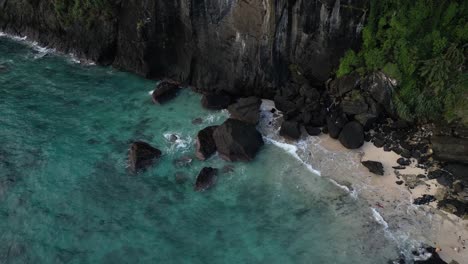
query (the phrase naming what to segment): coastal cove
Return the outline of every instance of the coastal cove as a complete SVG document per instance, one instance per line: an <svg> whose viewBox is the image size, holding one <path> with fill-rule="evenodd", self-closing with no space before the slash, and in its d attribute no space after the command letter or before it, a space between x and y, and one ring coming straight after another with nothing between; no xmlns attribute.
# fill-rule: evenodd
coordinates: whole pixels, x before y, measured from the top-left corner
<svg viewBox="0 0 468 264"><path fill-rule="evenodd" d="M154 82L104 67L81 65L62 57L2 38L0 42L0 58L3 69L1 75L1 164L2 186L0 211L2 240L0 254L3 261L10 263L79 262L122 263L131 261L177 263L189 257L193 263L240 263L308 263L312 259L320 263L384 263L399 256L398 244L387 238L383 226L374 219L370 208L327 180L314 174L302 163L272 144L266 144L252 163L233 163L234 171L220 176L216 187L204 193L193 192L194 179L202 166L222 167L227 164L216 156L203 163L195 160L188 168L173 162L181 157L194 154L194 137L202 127L223 122L227 115L226 111L208 111L201 108L199 95L184 89L175 100L161 106L152 105L148 92L154 88ZM126 166L126 155L129 142L144 139L164 151L161 160L149 170L136 176L129 175ZM202 118L202 124L191 124L195 118ZM171 135L177 135L177 140L170 142ZM184 176L176 181L177 172Z"/></svg>
<svg viewBox="0 0 468 264"><path fill-rule="evenodd" d="M193 257L194 263L208 261L233 263L245 261L279 263L307 263L312 259L322 262L348 263L349 259L361 263L384 263L404 252L408 257L419 241L408 239L404 241L395 238L388 226L385 213L381 216L373 201L361 194L355 182L329 177L326 166L337 162L320 162L320 160L348 158L352 161L334 171L354 171L344 166L361 167L354 154L326 154L317 152L309 161L301 156L301 141L291 150L294 143L277 138L279 127L270 126L268 115L271 105L262 110L262 119L259 127L267 144L252 163L234 163L234 172L219 176L217 185L207 193L199 194L193 192L193 181L203 165L223 168L227 163L216 156L203 163L194 160L190 167L180 167L176 160L194 154L195 134L204 127L222 123L228 116L227 111L207 111L200 107L200 95L184 89L174 101L161 106L153 105L147 93L155 87L155 82L103 67L77 64L68 58L59 57L45 49L33 49L2 38L2 65L6 67L2 75L2 97L12 101L1 109L16 122L1 120L11 128L1 132L8 148L2 149L2 168L8 171L3 196L10 206L2 209L7 217L14 216L7 223L16 222L21 219L22 225L34 227L34 223L20 218L30 214L28 203L32 201L44 209L37 214L45 219L38 228L47 240L50 225L77 223L81 230L66 228L61 232L69 232L70 237L63 236L62 241L71 241L68 248L43 251L63 261L67 258L81 258L85 261L114 262L127 254L131 260L141 256L141 261L168 260L178 253L180 258ZM164 154L161 160L150 170L133 178L126 170L126 150L130 142L135 140L145 140L160 148ZM90 248L84 252L76 252L72 237L95 233L114 232L116 229L125 240L114 244L116 237L108 242L114 250L102 256ZM49 248L53 245L31 243L36 232L31 230L20 235L9 233L10 239L23 242L9 243L5 251L9 260L11 252L31 260L46 257L26 253ZM220 247L230 240L232 254L197 256L201 250L187 249L193 245L190 241L179 244L189 232L195 240L206 238L207 242L202 247ZM149 255L144 245L128 246L128 243L146 237L152 246L165 245L161 251ZM13 140L26 125L25 133L38 129L40 137ZM160 222L161 214L166 220L161 232L153 226ZM70 198L77 201L68 205L58 204L71 194ZM238 238L247 224L251 224L247 237ZM35 173L17 173L23 167L30 167ZM97 212L101 210L117 216L109 219ZM38 186L40 191L53 192L53 196L32 192ZM3 157L13 157L24 161L19 165ZM312 146L324 145L311 136ZM152 241L148 238L152 231L159 239ZM98 201L92 208L84 208L92 201ZM319 169L326 177L319 177L314 169ZM16 213L10 214L13 207L23 208ZM135 233L128 233L133 240L129 240L126 232L137 228ZM204 121L200 124L192 124L197 117ZM330 241L326 250L322 248L323 241ZM201 215L218 219L212 223ZM175 175L183 175L182 185ZM32 244L32 251L28 251L27 242ZM32 92L36 95L32 99L27 96ZM74 175L67 180L62 175ZM286 153L277 146L289 149ZM17 142L22 146L10 147ZM334 179L335 185L327 180ZM92 242L95 235L89 235ZM14 84L14 88L4 88ZM23 87L33 87L26 91Z"/></svg>

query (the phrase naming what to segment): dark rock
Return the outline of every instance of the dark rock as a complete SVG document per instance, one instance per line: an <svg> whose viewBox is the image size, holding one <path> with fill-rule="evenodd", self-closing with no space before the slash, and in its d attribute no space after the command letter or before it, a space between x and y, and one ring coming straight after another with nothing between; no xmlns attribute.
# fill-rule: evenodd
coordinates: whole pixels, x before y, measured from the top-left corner
<svg viewBox="0 0 468 264"><path fill-rule="evenodd" d="M364 143L364 131L362 125L355 121L352 121L345 125L340 134L339 139L342 145L349 149L355 149L361 147Z"/></svg>
<svg viewBox="0 0 468 264"><path fill-rule="evenodd" d="M409 166L411 163L411 161L407 159L403 158L399 158L397 161L398 164L404 166Z"/></svg>
<svg viewBox="0 0 468 264"><path fill-rule="evenodd" d="M301 132L300 127L298 123L293 121L284 121L281 126L281 128L279 134L284 137L295 140L299 139L301 135Z"/></svg>
<svg viewBox="0 0 468 264"><path fill-rule="evenodd" d="M385 152L389 152L392 151L392 148L390 144L385 144L384 146L384 150Z"/></svg>
<svg viewBox="0 0 468 264"><path fill-rule="evenodd" d="M216 151L216 145L213 136L213 134L215 130L218 126L209 126L199 131L197 136L196 145L196 157L201 160L205 160L212 156Z"/></svg>
<svg viewBox="0 0 468 264"><path fill-rule="evenodd" d="M450 173L443 170L438 169L436 170L430 171L427 176L428 179L436 179L440 177L442 177L446 175L450 175Z"/></svg>
<svg viewBox="0 0 468 264"><path fill-rule="evenodd" d="M262 136L256 129L253 124L248 123L234 119L228 119L214 131L213 136L218 151L221 157L229 161L248 161L252 160L263 145L264 144Z"/></svg>
<svg viewBox="0 0 468 264"><path fill-rule="evenodd" d="M278 95L274 97L275 107L279 110L285 113L298 110L297 109L296 104L293 102L288 100L287 98Z"/></svg>
<svg viewBox="0 0 468 264"><path fill-rule="evenodd" d="M457 179L464 180L467 185L468 183L468 165L455 163L448 163L443 169L453 175L454 178Z"/></svg>
<svg viewBox="0 0 468 264"><path fill-rule="evenodd" d="M322 131L321 130L320 128L311 126L305 126L305 129L310 136L316 136L320 135Z"/></svg>
<svg viewBox="0 0 468 264"><path fill-rule="evenodd" d="M175 175L175 180L177 184L181 184L185 183L188 179L188 177L186 173L182 172L176 172Z"/></svg>
<svg viewBox="0 0 468 264"><path fill-rule="evenodd" d="M330 137L336 139L339 137L340 133L344 126L348 123L348 119L343 115L336 112L332 112L327 118L327 126Z"/></svg>
<svg viewBox="0 0 468 264"><path fill-rule="evenodd" d="M419 174L418 173L417 178L422 179L426 178L427 177L423 174Z"/></svg>
<svg viewBox="0 0 468 264"><path fill-rule="evenodd" d="M398 185L402 185L404 182L401 180L394 182Z"/></svg>
<svg viewBox="0 0 468 264"><path fill-rule="evenodd" d="M388 76L381 72L375 72L375 73L368 75L361 86L363 90L368 91L371 95L374 100L384 107L387 113L392 116L395 116L395 109L393 103L393 98L392 100L394 89L394 85Z"/></svg>
<svg viewBox="0 0 468 264"><path fill-rule="evenodd" d="M328 128L327 126L323 127L322 128L322 133L327 134L329 133Z"/></svg>
<svg viewBox="0 0 468 264"><path fill-rule="evenodd" d="M434 196L433 195L429 195L425 194L421 197L414 199L413 204L417 205L421 205L428 204L436 200Z"/></svg>
<svg viewBox="0 0 468 264"><path fill-rule="evenodd" d="M419 256L423 254L426 255L430 254L430 256L428 259L424 260L416 260L415 259L414 264L447 264L447 262L443 261L440 257L436 251L436 249L432 247L427 247L417 254L414 254L418 256Z"/></svg>
<svg viewBox="0 0 468 264"><path fill-rule="evenodd" d="M384 146L385 145L385 141L379 138L374 138L373 141L374 145L378 148L380 148Z"/></svg>
<svg viewBox="0 0 468 264"><path fill-rule="evenodd" d="M173 134L171 134L169 138L169 140L171 143L175 143L179 138L177 135Z"/></svg>
<svg viewBox="0 0 468 264"><path fill-rule="evenodd" d="M209 167L204 167L200 172L196 179L195 188L196 191L202 191L206 190L214 185L216 181L216 177L217 175L218 169Z"/></svg>
<svg viewBox="0 0 468 264"><path fill-rule="evenodd" d="M299 91L300 95L304 97L305 98L311 99L312 101L317 102L320 98L320 93L316 88L312 87L308 84L303 84L300 89Z"/></svg>
<svg viewBox="0 0 468 264"><path fill-rule="evenodd" d="M366 102L369 107L368 110L368 114L378 117L382 112L383 110L381 106L374 100L370 97L366 97Z"/></svg>
<svg viewBox="0 0 468 264"><path fill-rule="evenodd" d="M468 204L466 201L462 201L454 199L445 199L443 200L438 202L438 208L440 208L446 211L456 215L462 218L468 214Z"/></svg>
<svg viewBox="0 0 468 264"><path fill-rule="evenodd" d="M453 183L453 188L454 192L459 193L463 192L465 188L465 186L463 182L459 180Z"/></svg>
<svg viewBox="0 0 468 264"><path fill-rule="evenodd" d="M303 124L308 125L316 127L320 127L326 124L326 112L324 109L320 110L314 109L316 110L309 109L305 109L302 114Z"/></svg>
<svg viewBox="0 0 468 264"><path fill-rule="evenodd" d="M440 160L451 162L456 162L468 164L468 139L460 138L445 136L436 136L431 138L432 147L434 151L434 157Z"/></svg>
<svg viewBox="0 0 468 264"><path fill-rule="evenodd" d="M249 97L247 98L241 98L235 103L229 106L228 109L231 115L231 118L247 122L253 124L257 124L259 120L259 114L261 102L260 98L254 97Z"/></svg>
<svg viewBox="0 0 468 264"><path fill-rule="evenodd" d="M406 168L405 166L392 166L393 169L398 170L402 170Z"/></svg>
<svg viewBox="0 0 468 264"><path fill-rule="evenodd" d="M349 115L353 115L365 113L368 111L368 106L363 96L357 91L353 91L350 97L345 97L341 103L341 106L343 110L343 112Z"/></svg>
<svg viewBox="0 0 468 264"><path fill-rule="evenodd" d="M407 129L409 127L409 123L407 121L399 119L399 120L396 121L391 124L391 127L395 129Z"/></svg>
<svg viewBox="0 0 468 264"><path fill-rule="evenodd" d="M129 168L132 173L136 173L140 171L145 169L153 164L161 155L161 151L144 142L135 142L131 144L129 152L128 157Z"/></svg>
<svg viewBox="0 0 468 264"><path fill-rule="evenodd" d="M331 95L335 97L340 97L349 92L353 90L358 88L360 84L361 78L357 72L354 72L350 74L334 80L329 84L328 90L330 94Z"/></svg>
<svg viewBox="0 0 468 264"><path fill-rule="evenodd" d="M443 186L445 186L452 189L454 180L452 176L453 175L444 174L436 179L437 183L438 183Z"/></svg>
<svg viewBox="0 0 468 264"><path fill-rule="evenodd" d="M232 98L228 95L214 94L207 94L202 96L201 103L204 108L214 110L219 110L227 108L232 102Z"/></svg>
<svg viewBox="0 0 468 264"><path fill-rule="evenodd" d="M408 159L410 159L412 157L411 152L405 149L400 149L402 150L400 155L405 158Z"/></svg>
<svg viewBox="0 0 468 264"><path fill-rule="evenodd" d="M377 119L377 117L372 114L367 113L363 113L354 116L354 119L360 123L366 130L370 129Z"/></svg>
<svg viewBox="0 0 468 264"><path fill-rule="evenodd" d="M178 92L180 91L180 87L178 83L171 81L161 81L153 92L152 94L152 98L154 103L162 104L172 99L177 96Z"/></svg>
<svg viewBox="0 0 468 264"><path fill-rule="evenodd" d="M373 161L364 161L362 162L361 162L370 172L379 175L384 175L384 170L383 166L381 162Z"/></svg>

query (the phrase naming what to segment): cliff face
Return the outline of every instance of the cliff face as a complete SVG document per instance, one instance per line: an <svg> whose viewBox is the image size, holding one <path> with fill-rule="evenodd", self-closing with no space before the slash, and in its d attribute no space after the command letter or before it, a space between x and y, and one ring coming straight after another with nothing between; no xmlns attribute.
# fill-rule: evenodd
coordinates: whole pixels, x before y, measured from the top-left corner
<svg viewBox="0 0 468 264"><path fill-rule="evenodd" d="M326 80L347 49L359 47L359 31L364 21L368 0L362 0L192 0L137 0L115 1L114 15L98 21L90 26L77 23L66 26L60 23L51 1L27 0L0 0L0 27L2 31L28 36L46 45L52 45L61 50L83 56L104 64L108 64L152 78L170 78L191 84L204 91L215 91L224 90L234 94L248 95L253 94L271 98L279 87L286 85L295 76L304 81L321 83Z"/></svg>

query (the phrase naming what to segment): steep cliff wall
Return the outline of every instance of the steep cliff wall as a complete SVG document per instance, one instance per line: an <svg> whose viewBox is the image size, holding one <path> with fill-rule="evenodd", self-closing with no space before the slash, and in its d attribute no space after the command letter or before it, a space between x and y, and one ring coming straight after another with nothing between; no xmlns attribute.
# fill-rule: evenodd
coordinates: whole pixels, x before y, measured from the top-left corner
<svg viewBox="0 0 468 264"><path fill-rule="evenodd" d="M224 90L236 94L254 94L271 98L278 88L288 83L295 75L312 83L321 83L326 80L346 50L358 47L360 42L359 31L364 21L368 0L211 0L140 0L112 1L112 16L101 16L89 23L77 22L65 25L58 16L52 0L0 0L0 30L28 36L44 44L54 46L66 52L72 52L104 64L112 63L116 67L143 75L150 78L171 78L191 84L204 91Z"/></svg>

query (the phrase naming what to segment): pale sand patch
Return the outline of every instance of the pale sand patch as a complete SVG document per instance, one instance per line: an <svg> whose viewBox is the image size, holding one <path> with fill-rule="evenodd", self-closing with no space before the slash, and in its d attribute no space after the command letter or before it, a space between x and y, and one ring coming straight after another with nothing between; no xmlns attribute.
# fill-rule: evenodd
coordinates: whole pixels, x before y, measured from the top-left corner
<svg viewBox="0 0 468 264"><path fill-rule="evenodd" d="M321 172L322 177L327 177L338 183L351 188L352 194L367 202L369 206L379 213L388 224L388 228L395 240L402 244L415 244L411 242L421 241L433 246L441 248L440 256L447 262L454 260L460 263L468 263L468 250L463 248L463 239L468 245L468 221L462 220L456 216L448 214L437 209L435 204L420 206L413 205L413 200L425 194L435 195L439 187L435 180L427 181L411 190L404 185L399 185L395 182L400 180L394 172L393 166L397 166L397 159L402 157L393 152L386 152L381 148L377 148L371 143L366 143L359 150L349 150L343 147L338 141L323 134L317 137L308 136L303 132L303 138L297 142L286 140L278 135L279 128L281 121L281 115L269 113L274 104L270 101L265 101L262 105L262 117L258 127L263 134L276 141L296 145L298 149L297 154L303 161ZM386 174L380 176L370 173L360 162L365 160L372 160L382 162ZM412 164L403 170L399 170L399 174L415 175L427 173L422 169L417 167L413 159Z"/></svg>

